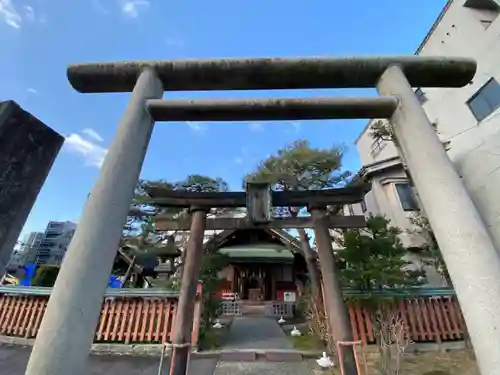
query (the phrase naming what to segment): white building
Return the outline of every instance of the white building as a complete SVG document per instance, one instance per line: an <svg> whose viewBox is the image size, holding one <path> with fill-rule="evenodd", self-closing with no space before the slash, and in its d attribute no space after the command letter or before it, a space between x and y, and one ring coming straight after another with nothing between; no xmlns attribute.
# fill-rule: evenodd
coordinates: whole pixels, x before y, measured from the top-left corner
<svg viewBox="0 0 500 375"><path fill-rule="evenodd" d="M20 251L22 255L23 266L29 264L35 263L36 259L36 253L40 245L44 235L44 233L40 232L31 232L26 234L21 242Z"/></svg>
<svg viewBox="0 0 500 375"><path fill-rule="evenodd" d="M359 172L360 176L371 182L371 190L366 194L365 199L361 204L348 205L344 207L343 215L382 215L390 220L390 225L397 227L401 230L400 238L403 244L409 251L404 259L412 263L411 268L425 270L426 282L423 287L441 287L448 286L445 278L431 265L424 261L420 254L420 248L424 243L425 239L416 233L416 228L410 221L411 216L419 213L419 205L410 185L399 156L394 156L384 160L378 161L365 165ZM331 229L331 234L334 238L342 234ZM343 250L334 241L333 246L338 251Z"/></svg>
<svg viewBox="0 0 500 375"><path fill-rule="evenodd" d="M71 240L76 229L77 224L69 221L62 222L54 221L50 221L47 226L40 244L36 252L36 263L41 264L59 266L62 262L63 258Z"/></svg>
<svg viewBox="0 0 500 375"><path fill-rule="evenodd" d="M416 89L416 93L430 121L436 124L438 135L446 146L448 153L488 228L498 249L500 249L500 149L500 61L500 0L449 0L446 5L415 54L426 56L461 56L474 58L478 63L477 76L464 88L432 88ZM387 215L395 225L403 229L411 229L408 217L414 207L414 201L411 197L405 174L396 148L392 142L374 140L370 134L371 121L355 142L363 165L362 173L369 175L373 182L372 191L367 195L363 211ZM420 239L407 235L402 239L406 246L417 246Z"/></svg>

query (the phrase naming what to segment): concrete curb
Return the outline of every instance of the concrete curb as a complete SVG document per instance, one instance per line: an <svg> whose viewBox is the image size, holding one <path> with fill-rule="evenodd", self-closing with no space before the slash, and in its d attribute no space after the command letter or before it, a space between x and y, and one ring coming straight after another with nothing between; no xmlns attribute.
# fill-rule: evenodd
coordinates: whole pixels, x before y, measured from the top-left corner
<svg viewBox="0 0 500 375"><path fill-rule="evenodd" d="M91 345L90 353L96 355L118 355L141 356L161 356L162 344L117 344L97 343ZM0 344L9 345L14 345L26 347L33 346L35 341L34 339L20 338L0 335ZM167 347L164 354L169 354L171 349Z"/></svg>
<svg viewBox="0 0 500 375"><path fill-rule="evenodd" d="M98 343L91 346L90 353L97 355L119 355L142 356L161 356L162 344L112 344ZM254 353L259 357L264 357L269 353L292 354L298 354L305 358L317 358L321 356L322 351L305 351L289 349L242 349L220 350L197 351L196 347L191 354L191 358L196 359L203 359L218 358L222 355L237 353ZM22 346L26 347L33 346L35 340L31 339L7 336L0 335L0 344ZM167 347L165 351L166 356L170 353L171 349Z"/></svg>
<svg viewBox="0 0 500 375"><path fill-rule="evenodd" d="M117 355L140 356L161 356L162 344L119 344L97 343L91 346L90 353L96 355ZM190 358L197 359L209 359L218 358L222 355L238 353L255 353L257 357L265 357L268 353L291 354L295 354L300 355L304 358L319 358L322 354L323 350L317 350L309 351L305 350L283 349L245 349L215 350L199 351L194 347ZM435 351L439 351L462 350L466 348L464 340L463 341L447 342L441 344L433 343L415 343L406 348L405 353L416 353ZM34 345L34 339L6 336L0 335L0 344L23 346L25 347ZM367 354L377 350L375 346L370 345L367 349ZM167 347L164 353L168 356L172 348Z"/></svg>
<svg viewBox="0 0 500 375"><path fill-rule="evenodd" d="M230 350L220 350L208 351L194 352L190 355L194 358L217 358L223 355L228 355L236 353L255 353L257 357L265 357L268 353L291 354L295 354L300 355L304 358L318 358L322 355L322 351L305 351L290 349L232 349Z"/></svg>

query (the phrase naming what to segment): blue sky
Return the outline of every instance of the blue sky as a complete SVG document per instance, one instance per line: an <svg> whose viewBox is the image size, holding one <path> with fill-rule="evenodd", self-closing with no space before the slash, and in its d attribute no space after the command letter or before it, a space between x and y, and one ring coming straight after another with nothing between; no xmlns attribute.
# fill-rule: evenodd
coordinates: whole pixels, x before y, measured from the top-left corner
<svg viewBox="0 0 500 375"><path fill-rule="evenodd" d="M352 2L332 0L297 1L261 0L169 1L165 0L0 0L0 70L2 74L0 98L14 100L54 129L66 137L66 141L40 194L23 231L43 230L48 220L78 220L83 204L99 173L99 168L127 102L129 94L79 94L72 89L66 79L66 66L73 62L155 59L238 57L334 56L388 54L413 54L444 5L445 0L404 1L400 0L359 0ZM300 138L309 140L315 146L326 147L335 143L345 143L349 148L344 163L345 169L355 171L361 166L353 142L364 126L366 121L303 121L299 122L240 123L160 123L156 125L142 172L142 178L177 180L194 173L224 178L235 189L240 189L242 176L255 167L258 161L288 143ZM246 97L351 95L374 94L366 90L303 91L167 93L164 98L199 97Z"/></svg>

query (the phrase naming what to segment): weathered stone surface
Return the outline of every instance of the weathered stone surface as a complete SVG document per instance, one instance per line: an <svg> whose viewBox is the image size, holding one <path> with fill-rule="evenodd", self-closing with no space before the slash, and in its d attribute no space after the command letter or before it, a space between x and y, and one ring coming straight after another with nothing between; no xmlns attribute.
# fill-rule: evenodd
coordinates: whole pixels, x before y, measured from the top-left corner
<svg viewBox="0 0 500 375"><path fill-rule="evenodd" d="M234 352L222 353L220 357L220 361L234 362L249 361L254 361L258 358L255 352L244 352L236 351Z"/></svg>
<svg viewBox="0 0 500 375"><path fill-rule="evenodd" d="M0 103L0 275L4 272L5 266L9 259L14 246L43 184L64 141L63 137L32 115L24 110L13 101L5 101Z"/></svg>
<svg viewBox="0 0 500 375"><path fill-rule="evenodd" d="M67 75L71 85L77 90L84 93L113 92L130 92L134 87L137 77L145 67L153 67L162 81L165 91L192 90L230 90L275 89L373 87L383 73L391 65L401 66L413 87L461 87L469 83L476 71L476 62L469 58L425 56L375 56L373 57L264 58L202 59L155 61L132 61L72 64L67 68Z"/></svg>
<svg viewBox="0 0 500 375"><path fill-rule="evenodd" d="M267 361L276 362L298 362L302 361L302 356L300 353L282 352L267 352L266 355L266 359Z"/></svg>
<svg viewBox="0 0 500 375"><path fill-rule="evenodd" d="M264 361L258 361L254 362L218 362L214 375L312 375L312 372L305 362L299 363L276 363Z"/></svg>
<svg viewBox="0 0 500 375"><path fill-rule="evenodd" d="M387 118L391 116L398 104L397 98L393 97L337 98L317 98L235 99L191 99L173 100L151 99L147 101L148 110L156 121L250 121L293 120L324 119L371 118Z"/></svg>

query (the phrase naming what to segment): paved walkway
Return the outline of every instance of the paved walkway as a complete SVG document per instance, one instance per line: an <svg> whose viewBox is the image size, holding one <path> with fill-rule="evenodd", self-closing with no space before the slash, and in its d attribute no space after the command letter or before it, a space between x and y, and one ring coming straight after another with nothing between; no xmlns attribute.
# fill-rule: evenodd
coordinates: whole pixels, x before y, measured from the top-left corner
<svg viewBox="0 0 500 375"><path fill-rule="evenodd" d="M231 326L228 339L222 349L224 350L249 349L266 350L293 349L293 346L275 319L266 317L242 316L244 317L235 317ZM311 370L305 362L277 362L261 361L239 362L224 362L220 361L217 364L214 375L312 375Z"/></svg>
<svg viewBox="0 0 500 375"><path fill-rule="evenodd" d="M305 362L292 362L288 363L270 362L263 362L258 361L254 362L219 362L214 375L312 375L313 373Z"/></svg>
<svg viewBox="0 0 500 375"><path fill-rule="evenodd" d="M230 328L229 336L225 344L222 349L226 350L235 349L293 349L293 346L274 318L264 317L245 316L241 317L235 317Z"/></svg>
<svg viewBox="0 0 500 375"><path fill-rule="evenodd" d="M139 356L120 356L92 355L90 358L89 375L156 375L158 371L159 361L159 357ZM31 348L27 347L0 345L0 375L24 375L28 360ZM192 360L189 366L189 375L212 375L216 365L217 359L198 359ZM168 374L168 360L164 364L162 374Z"/></svg>

